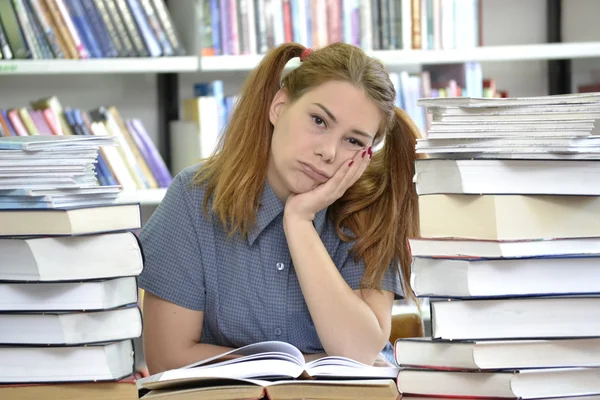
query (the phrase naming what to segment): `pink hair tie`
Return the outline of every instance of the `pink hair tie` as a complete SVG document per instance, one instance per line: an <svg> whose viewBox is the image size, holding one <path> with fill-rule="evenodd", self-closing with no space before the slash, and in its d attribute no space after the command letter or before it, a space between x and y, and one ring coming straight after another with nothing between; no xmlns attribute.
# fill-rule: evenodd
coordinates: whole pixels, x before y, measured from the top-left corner
<svg viewBox="0 0 600 400"><path fill-rule="evenodd" d="M300 57L300 61L302 62L311 54L313 50L310 48L305 48L301 54Z"/></svg>

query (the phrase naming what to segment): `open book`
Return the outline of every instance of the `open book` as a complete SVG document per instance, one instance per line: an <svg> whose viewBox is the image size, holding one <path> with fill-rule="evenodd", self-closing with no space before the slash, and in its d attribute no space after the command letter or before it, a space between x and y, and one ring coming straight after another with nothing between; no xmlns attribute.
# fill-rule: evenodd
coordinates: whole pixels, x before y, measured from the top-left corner
<svg viewBox="0 0 600 400"><path fill-rule="evenodd" d="M294 346L285 342L269 341L245 346L197 363L191 364L182 368L166 371L136 381L139 389L154 389L179 386L180 385L191 386L195 384L202 385L204 381L223 379L274 380L305 379L317 378L330 380L341 379L396 379L399 369L384 361L377 362L375 366L371 366L343 357L324 357L307 363L302 353Z"/></svg>

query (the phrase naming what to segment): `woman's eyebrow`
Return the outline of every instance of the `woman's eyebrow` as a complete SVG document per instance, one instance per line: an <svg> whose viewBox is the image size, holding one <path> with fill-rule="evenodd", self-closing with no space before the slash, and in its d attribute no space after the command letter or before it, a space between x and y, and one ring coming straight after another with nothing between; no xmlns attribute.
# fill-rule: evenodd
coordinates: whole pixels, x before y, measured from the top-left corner
<svg viewBox="0 0 600 400"><path fill-rule="evenodd" d="M336 118L330 110L320 103L311 103L321 108L334 123L338 123ZM372 140L373 136L363 131L354 129L353 132L357 134L365 137Z"/></svg>

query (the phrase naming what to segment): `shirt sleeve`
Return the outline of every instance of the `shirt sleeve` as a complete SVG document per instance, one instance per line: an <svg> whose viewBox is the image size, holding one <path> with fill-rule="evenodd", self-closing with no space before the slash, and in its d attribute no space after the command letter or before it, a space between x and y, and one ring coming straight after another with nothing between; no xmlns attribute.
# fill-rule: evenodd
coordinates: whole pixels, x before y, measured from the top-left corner
<svg viewBox="0 0 600 400"><path fill-rule="evenodd" d="M365 271L364 261L361 259L355 261L353 254L350 252L355 242L346 242L342 241L335 257L336 264L343 278L353 290L359 290L362 277ZM390 264L386 270L379 285L381 290L390 291L394 293L394 300L402 299L404 296L400 275L399 266L395 264Z"/></svg>
<svg viewBox="0 0 600 400"><path fill-rule="evenodd" d="M175 177L164 198L142 229L140 239L145 260L144 267L138 279L139 287L163 299L189 309L200 311L205 308L205 295L204 274L198 236L193 223L195 214L202 211L193 210L190 204L190 172L184 171Z"/></svg>

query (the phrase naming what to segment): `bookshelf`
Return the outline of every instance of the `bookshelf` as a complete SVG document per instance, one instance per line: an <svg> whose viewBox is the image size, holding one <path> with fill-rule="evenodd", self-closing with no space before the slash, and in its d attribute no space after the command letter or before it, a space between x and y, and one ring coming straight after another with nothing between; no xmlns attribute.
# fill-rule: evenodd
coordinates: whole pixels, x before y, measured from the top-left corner
<svg viewBox="0 0 600 400"><path fill-rule="evenodd" d="M569 59L594 58L600 58L600 42L577 42L572 43L556 43L492 46L444 50L395 50L373 51L369 54L380 60L390 68L434 64L462 63L471 61L490 62L523 61L536 60L543 61ZM245 55L241 56L222 56L200 57L199 72L251 71L260 61L263 57L259 55Z"/></svg>
<svg viewBox="0 0 600 400"><path fill-rule="evenodd" d="M255 68L262 59L262 55L243 55L241 56L211 56L207 57L193 56L154 58L128 58L73 60L16 60L0 61L0 75L41 75L64 74L155 73L222 73L230 71L247 72ZM541 61L573 59L600 58L600 42L574 42L572 43L557 43L493 46L445 50L395 50L371 51L370 54L383 62L390 68L434 64L461 63L472 61L487 62L523 61L537 60Z"/></svg>
<svg viewBox="0 0 600 400"><path fill-rule="evenodd" d="M175 73L194 72L198 70L199 57L191 56L180 56L182 57L144 58L113 58L78 60L69 59L49 60L12 60L0 61L0 75L41 75L64 74L101 74L124 73Z"/></svg>

